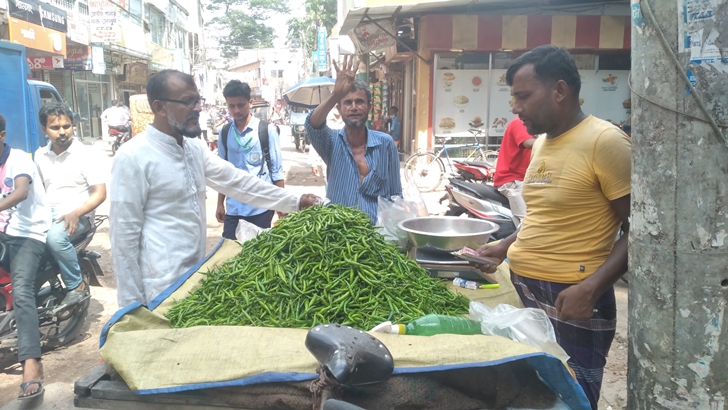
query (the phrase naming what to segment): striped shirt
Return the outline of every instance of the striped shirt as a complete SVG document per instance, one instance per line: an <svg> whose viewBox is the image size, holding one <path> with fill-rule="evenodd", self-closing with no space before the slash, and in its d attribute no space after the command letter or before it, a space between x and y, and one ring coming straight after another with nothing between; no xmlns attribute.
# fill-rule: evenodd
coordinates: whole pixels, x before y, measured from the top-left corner
<svg viewBox="0 0 728 410"><path fill-rule="evenodd" d="M359 171L346 135L345 128L340 130L333 130L324 124L321 128L314 128L310 123L311 112L306 119L305 126L312 144L327 166L328 189L327 193L330 200L334 203L356 208L363 211L369 216L372 223L376 223L379 196L389 199L393 196L402 196L402 190L400 178L399 155L392 139L389 135L376 131L368 130L365 158L370 171L361 183Z"/></svg>

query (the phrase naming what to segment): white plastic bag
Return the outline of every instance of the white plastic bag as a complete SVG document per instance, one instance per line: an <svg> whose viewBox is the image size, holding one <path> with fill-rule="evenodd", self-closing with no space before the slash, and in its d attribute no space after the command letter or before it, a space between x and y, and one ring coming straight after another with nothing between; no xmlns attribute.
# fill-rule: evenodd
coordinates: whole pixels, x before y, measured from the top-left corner
<svg viewBox="0 0 728 410"><path fill-rule="evenodd" d="M243 243L258 236L262 232L266 230L244 220L240 219L237 226L236 231L236 237L239 242Z"/></svg>
<svg viewBox="0 0 728 410"><path fill-rule="evenodd" d="M505 304L500 304L493 309L479 302L471 301L469 312L472 319L480 322L483 334L502 336L521 343L535 347L556 357L565 363L570 358L566 353L557 343L553 326L547 315L543 310L531 308L518 308Z"/></svg>
<svg viewBox="0 0 728 410"><path fill-rule="evenodd" d="M406 248L408 241L407 233L401 230L398 225L401 221L421 216L429 216L426 205L414 181L410 181L406 188L403 191L403 197L393 196L391 200L380 197L378 199L377 224L379 233L383 234L387 241L394 242L401 248Z"/></svg>

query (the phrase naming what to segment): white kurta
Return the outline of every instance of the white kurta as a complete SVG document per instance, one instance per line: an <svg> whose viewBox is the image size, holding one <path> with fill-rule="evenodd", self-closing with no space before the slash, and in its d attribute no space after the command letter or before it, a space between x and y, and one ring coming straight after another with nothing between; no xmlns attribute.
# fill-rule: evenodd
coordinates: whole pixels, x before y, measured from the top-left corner
<svg viewBox="0 0 728 410"><path fill-rule="evenodd" d="M236 168L230 163L213 154L201 140L186 138L182 148L174 138L159 131L149 125L146 130L123 145L115 156L112 167L110 189L110 229L112 253L120 308L138 302L146 305L204 257L206 244L206 232L205 185L239 201L258 207L289 213L298 210L299 197Z"/></svg>

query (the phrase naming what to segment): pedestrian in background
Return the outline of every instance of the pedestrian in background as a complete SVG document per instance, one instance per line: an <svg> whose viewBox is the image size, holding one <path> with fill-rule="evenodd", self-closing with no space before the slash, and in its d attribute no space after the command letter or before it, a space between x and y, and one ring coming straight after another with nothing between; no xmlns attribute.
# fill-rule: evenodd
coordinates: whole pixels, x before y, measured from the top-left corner
<svg viewBox="0 0 728 410"><path fill-rule="evenodd" d="M249 85L238 80L232 80L225 87L223 92L232 120L223 127L219 136L218 155L233 164L236 168L246 171L264 181L282 188L284 187L284 171L278 133L275 126L253 116L250 109L251 91ZM235 240L238 223L241 219L265 229L270 227L275 211L255 207L226 196L219 193L216 215L217 221L224 224L223 237Z"/></svg>

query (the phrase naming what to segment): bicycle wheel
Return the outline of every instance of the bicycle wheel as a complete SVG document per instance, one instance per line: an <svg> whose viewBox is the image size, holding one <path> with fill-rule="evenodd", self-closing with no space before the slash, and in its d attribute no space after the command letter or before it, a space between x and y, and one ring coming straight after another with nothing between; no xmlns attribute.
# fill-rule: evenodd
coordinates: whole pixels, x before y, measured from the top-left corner
<svg viewBox="0 0 728 410"><path fill-rule="evenodd" d="M418 188L424 192L430 192L435 190L441 183L445 173L445 167L441 160L432 152L413 154L405 163L405 168L404 173L406 181L414 180Z"/></svg>

